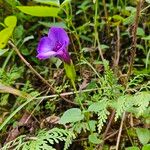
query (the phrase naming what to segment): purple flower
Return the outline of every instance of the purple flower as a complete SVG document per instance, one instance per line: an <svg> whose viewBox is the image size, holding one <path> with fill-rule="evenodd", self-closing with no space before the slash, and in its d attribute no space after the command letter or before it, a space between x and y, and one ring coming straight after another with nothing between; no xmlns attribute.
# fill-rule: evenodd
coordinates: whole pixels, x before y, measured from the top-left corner
<svg viewBox="0 0 150 150"><path fill-rule="evenodd" d="M70 64L71 60L67 49L69 44L69 38L66 32L63 28L57 27L52 27L49 29L48 36L41 38L41 39L38 45L37 51L38 53L37 58L41 59L40 60L49 58L53 57L57 57L63 61L69 64Z"/></svg>

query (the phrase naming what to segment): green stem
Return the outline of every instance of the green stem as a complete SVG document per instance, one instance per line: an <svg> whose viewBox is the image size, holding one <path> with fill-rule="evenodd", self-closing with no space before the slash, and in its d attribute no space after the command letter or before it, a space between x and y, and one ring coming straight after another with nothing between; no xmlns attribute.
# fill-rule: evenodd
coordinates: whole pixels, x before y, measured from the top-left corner
<svg viewBox="0 0 150 150"><path fill-rule="evenodd" d="M83 105L79 97L79 95L76 88L74 80L71 79L71 82L75 92L76 96L77 98L78 96L78 101L82 109L85 110Z"/></svg>
<svg viewBox="0 0 150 150"><path fill-rule="evenodd" d="M4 71L6 66L10 59L13 53L13 50L11 50L6 59L2 67L2 74L3 72Z"/></svg>

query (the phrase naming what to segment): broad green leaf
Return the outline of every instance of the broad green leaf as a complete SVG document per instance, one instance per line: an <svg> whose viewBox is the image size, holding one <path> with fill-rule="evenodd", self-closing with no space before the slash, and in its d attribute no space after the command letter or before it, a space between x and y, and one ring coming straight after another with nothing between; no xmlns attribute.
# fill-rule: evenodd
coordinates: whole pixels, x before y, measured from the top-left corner
<svg viewBox="0 0 150 150"><path fill-rule="evenodd" d="M141 150L137 147L134 146L132 147L125 148L125 150Z"/></svg>
<svg viewBox="0 0 150 150"><path fill-rule="evenodd" d="M150 144L146 144L148 145L144 145L142 148L142 150L150 150Z"/></svg>
<svg viewBox="0 0 150 150"><path fill-rule="evenodd" d="M17 19L16 16L9 16L5 18L4 22L7 27L15 27L17 23Z"/></svg>
<svg viewBox="0 0 150 150"><path fill-rule="evenodd" d="M60 9L56 7L52 7L42 6L17 6L18 9L24 13L30 15L40 17L49 17L49 16L53 17L57 17L58 13Z"/></svg>
<svg viewBox="0 0 150 150"><path fill-rule="evenodd" d="M150 140L150 130L145 128L136 128L136 132L138 137L140 141L143 145L147 144Z"/></svg>
<svg viewBox="0 0 150 150"><path fill-rule="evenodd" d="M3 49L6 45L13 32L14 28L15 27L17 22L17 18L14 16L9 16L5 18L4 22L7 27L4 29L0 31L0 48Z"/></svg>
<svg viewBox="0 0 150 150"><path fill-rule="evenodd" d="M88 139L90 140L88 141L94 144L100 144L102 142L99 138L98 140L98 134L96 133L92 133L94 134L89 135Z"/></svg>
<svg viewBox="0 0 150 150"><path fill-rule="evenodd" d="M59 123L62 124L70 123L77 122L83 120L84 116L81 112L82 111L78 108L73 108L69 109L65 112L64 113L60 119Z"/></svg>
<svg viewBox="0 0 150 150"><path fill-rule="evenodd" d="M14 28L8 27L10 28L6 28L0 31L0 48L3 49L6 45L9 39L12 34Z"/></svg>

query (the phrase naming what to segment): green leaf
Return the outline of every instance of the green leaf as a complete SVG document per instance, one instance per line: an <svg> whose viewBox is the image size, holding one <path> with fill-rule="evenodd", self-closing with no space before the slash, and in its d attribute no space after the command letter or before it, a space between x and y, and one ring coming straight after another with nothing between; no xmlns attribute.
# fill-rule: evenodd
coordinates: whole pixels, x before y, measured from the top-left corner
<svg viewBox="0 0 150 150"><path fill-rule="evenodd" d="M15 27L17 22L17 18L14 16L9 16L5 18L4 22L7 27L7 28L4 29L0 31L0 48L3 49L6 45L13 32L14 28Z"/></svg>
<svg viewBox="0 0 150 150"><path fill-rule="evenodd" d="M29 15L41 17L49 17L49 16L53 17L57 17L58 13L60 9L56 7L52 7L42 6L17 6L18 9L24 13Z"/></svg>
<svg viewBox="0 0 150 150"><path fill-rule="evenodd" d="M133 24L133 23L135 19L135 13L132 13L129 17L125 18L123 22L123 25L129 25Z"/></svg>
<svg viewBox="0 0 150 150"><path fill-rule="evenodd" d="M6 45L9 39L12 34L14 28L9 28L11 27L7 28L6 28L0 31L0 48L3 49Z"/></svg>
<svg viewBox="0 0 150 150"><path fill-rule="evenodd" d="M76 75L75 69L73 63L72 62L72 60L70 64L64 63L64 67L66 72L67 77L73 81L75 81Z"/></svg>
<svg viewBox="0 0 150 150"><path fill-rule="evenodd" d="M89 106L88 111L97 112L98 112L104 109L106 105L107 101L106 103L106 100L102 100L98 102L96 102L94 103Z"/></svg>
<svg viewBox="0 0 150 150"><path fill-rule="evenodd" d="M150 144L146 144L148 145L144 145L142 148L142 150L150 150Z"/></svg>
<svg viewBox="0 0 150 150"><path fill-rule="evenodd" d="M99 138L98 140L98 134L96 133L92 133L94 134L89 135L88 139L90 140L88 141L94 144L100 144L102 142Z"/></svg>
<svg viewBox="0 0 150 150"><path fill-rule="evenodd" d="M15 27L17 23L17 19L16 16L9 16L5 18L4 22L7 27L13 27L14 28Z"/></svg>
<svg viewBox="0 0 150 150"><path fill-rule="evenodd" d="M148 36L141 38L144 40L150 40L150 35Z"/></svg>
<svg viewBox="0 0 150 150"><path fill-rule="evenodd" d="M59 6L60 5L59 0L43 0L45 1L41 0L33 0L36 2L50 5L54 5Z"/></svg>
<svg viewBox="0 0 150 150"><path fill-rule="evenodd" d="M62 124L70 123L77 122L83 120L84 116L81 112L82 111L78 108L73 108L69 109L65 112L64 113L60 119L59 123Z"/></svg>
<svg viewBox="0 0 150 150"><path fill-rule="evenodd" d="M140 141L143 145L147 144L150 140L150 130L145 128L136 128L136 132L138 137Z"/></svg>
<svg viewBox="0 0 150 150"><path fill-rule="evenodd" d="M134 146L132 147L125 148L125 150L141 150L137 147Z"/></svg>
<svg viewBox="0 0 150 150"><path fill-rule="evenodd" d="M143 29L138 27L137 29L137 33L136 34L140 36L144 36L145 34L144 30Z"/></svg>
<svg viewBox="0 0 150 150"><path fill-rule="evenodd" d="M9 50L7 49L0 49L0 56L1 56Z"/></svg>

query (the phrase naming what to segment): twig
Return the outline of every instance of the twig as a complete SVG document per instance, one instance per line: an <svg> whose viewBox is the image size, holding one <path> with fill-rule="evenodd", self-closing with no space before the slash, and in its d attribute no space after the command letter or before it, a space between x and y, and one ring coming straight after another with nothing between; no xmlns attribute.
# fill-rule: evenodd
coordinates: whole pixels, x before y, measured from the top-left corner
<svg viewBox="0 0 150 150"><path fill-rule="evenodd" d="M116 76L118 73L118 67L120 56L120 29L118 24L117 29L117 41L115 53L114 60L114 69Z"/></svg>
<svg viewBox="0 0 150 150"><path fill-rule="evenodd" d="M119 145L121 137L122 130L124 121L125 119L126 113L124 111L122 118L120 126L118 135L116 145L116 150L119 150Z"/></svg>
<svg viewBox="0 0 150 150"><path fill-rule="evenodd" d="M68 92L62 93L58 95L59 94L48 95L50 96L44 96L38 97L35 99L41 99L45 98L43 99L54 98L60 96L67 96L72 95L78 93L83 93L87 92L96 91L100 89L101 88L96 88L94 89L89 89L80 91L82 90L80 90L75 93L76 92ZM74 104L78 104L71 101L68 101L73 103Z"/></svg>
<svg viewBox="0 0 150 150"><path fill-rule="evenodd" d="M13 43L14 42L9 41L8 43L11 45L20 58L30 69L33 73L47 85L49 86L52 93L55 93L55 91L53 87L39 74L31 65L28 61L27 63L27 61L22 55L19 50Z"/></svg>
<svg viewBox="0 0 150 150"><path fill-rule="evenodd" d="M138 24L141 11L142 3L143 5L143 0L139 0L137 5L136 12L135 20L133 25L132 34L132 40L131 51L131 55L130 59L128 72L127 75L127 79L129 80L131 73L132 75L132 70L133 66L136 53L137 38L136 34L137 32Z"/></svg>

